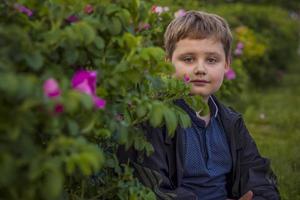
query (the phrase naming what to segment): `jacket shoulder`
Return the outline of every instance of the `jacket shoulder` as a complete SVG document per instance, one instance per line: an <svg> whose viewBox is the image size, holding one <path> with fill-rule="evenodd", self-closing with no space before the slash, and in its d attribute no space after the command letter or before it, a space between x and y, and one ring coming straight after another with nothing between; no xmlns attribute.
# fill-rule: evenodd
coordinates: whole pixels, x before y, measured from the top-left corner
<svg viewBox="0 0 300 200"><path fill-rule="evenodd" d="M227 120L234 121L242 117L241 113L237 112L236 110L229 106L224 105L223 103L218 100L215 96L212 96L212 98L217 106L219 110L221 118Z"/></svg>

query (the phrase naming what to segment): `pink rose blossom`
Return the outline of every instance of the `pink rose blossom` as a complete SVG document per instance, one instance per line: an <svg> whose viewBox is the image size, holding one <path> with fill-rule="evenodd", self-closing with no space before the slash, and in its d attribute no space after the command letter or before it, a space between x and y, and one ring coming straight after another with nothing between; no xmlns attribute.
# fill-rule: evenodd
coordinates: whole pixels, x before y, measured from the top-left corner
<svg viewBox="0 0 300 200"><path fill-rule="evenodd" d="M242 42L238 42L237 45L237 49L243 49L244 48L244 44Z"/></svg>
<svg viewBox="0 0 300 200"><path fill-rule="evenodd" d="M80 20L79 19L76 15L70 15L66 20L66 22L70 23L68 24L74 23Z"/></svg>
<svg viewBox="0 0 300 200"><path fill-rule="evenodd" d="M157 6L155 5L154 4L151 8L151 12L154 13L155 13L156 9Z"/></svg>
<svg viewBox="0 0 300 200"><path fill-rule="evenodd" d="M225 73L225 77L229 80L232 80L236 78L236 74L234 70L231 68Z"/></svg>
<svg viewBox="0 0 300 200"><path fill-rule="evenodd" d="M14 8L20 12L20 13L24 13L25 14L29 17L31 17L33 14L32 10L31 10L28 8L20 4L16 3L14 4Z"/></svg>
<svg viewBox="0 0 300 200"><path fill-rule="evenodd" d="M154 13L158 14L159 15L163 13L164 12L168 12L170 10L169 7L164 7L153 5L151 9L151 12Z"/></svg>
<svg viewBox="0 0 300 200"><path fill-rule="evenodd" d="M45 96L46 96L50 98L58 98L56 97L60 96L61 92L59 86L57 82L54 78L50 78L48 79L44 82L43 89Z"/></svg>
<svg viewBox="0 0 300 200"><path fill-rule="evenodd" d="M190 77L188 75L184 74L184 82L187 83L190 81Z"/></svg>
<svg viewBox="0 0 300 200"><path fill-rule="evenodd" d="M87 4L84 9L84 11L86 14L90 14L94 12L94 8L93 7L91 4Z"/></svg>
<svg viewBox="0 0 300 200"><path fill-rule="evenodd" d="M97 76L97 72L92 70L78 70L73 76L71 82L73 90L74 89L78 91L86 94L91 96L93 100L94 104L97 108L102 109L105 107L106 103L106 101L96 96L96 86Z"/></svg>
<svg viewBox="0 0 300 200"><path fill-rule="evenodd" d="M72 83L72 88L81 92L85 93L89 95L94 95L96 91L96 83L97 73L96 71L80 70L73 75L71 83Z"/></svg>
<svg viewBox="0 0 300 200"><path fill-rule="evenodd" d="M236 50L235 48L234 55L237 56L241 56L243 54L243 50L239 48L237 48Z"/></svg>
<svg viewBox="0 0 300 200"><path fill-rule="evenodd" d="M151 26L150 24L141 22L140 24L139 22L138 28L138 32L142 31L143 30L148 30L152 27Z"/></svg>
<svg viewBox="0 0 300 200"><path fill-rule="evenodd" d="M57 103L59 104L56 104L54 108L54 112L57 114L62 113L64 111L64 107L63 104Z"/></svg>
<svg viewBox="0 0 300 200"><path fill-rule="evenodd" d="M100 109L104 109L106 105L106 101L103 99L96 96L93 96L93 101L96 107Z"/></svg>
<svg viewBox="0 0 300 200"><path fill-rule="evenodd" d="M184 9L180 9L174 13L174 16L175 18L182 17L186 15L186 11Z"/></svg>

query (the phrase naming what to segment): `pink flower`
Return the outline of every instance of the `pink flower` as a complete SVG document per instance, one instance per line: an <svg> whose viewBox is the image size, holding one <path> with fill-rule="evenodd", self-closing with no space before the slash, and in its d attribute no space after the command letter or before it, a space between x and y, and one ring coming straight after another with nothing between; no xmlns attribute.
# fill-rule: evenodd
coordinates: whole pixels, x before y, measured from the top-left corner
<svg viewBox="0 0 300 200"><path fill-rule="evenodd" d="M174 17L176 18L181 17L186 15L186 11L184 9L180 9L174 13Z"/></svg>
<svg viewBox="0 0 300 200"><path fill-rule="evenodd" d="M56 104L54 108L54 112L57 114L62 113L64 111L64 107L63 104L57 103L59 104Z"/></svg>
<svg viewBox="0 0 300 200"><path fill-rule="evenodd" d="M238 42L237 45L237 49L243 49L244 48L244 44L242 42Z"/></svg>
<svg viewBox="0 0 300 200"><path fill-rule="evenodd" d="M33 12L28 8L20 4L16 3L15 2L14 7L16 10L17 10L21 13L23 13L30 17L33 15Z"/></svg>
<svg viewBox="0 0 300 200"><path fill-rule="evenodd" d="M97 73L96 71L80 70L73 75L71 83L72 83L72 88L89 95L94 95L96 91L96 83Z"/></svg>
<svg viewBox="0 0 300 200"><path fill-rule="evenodd" d="M72 88L78 91L86 94L91 96L93 100L94 104L97 108L102 109L105 107L106 103L106 101L96 96L96 86L97 76L97 72L92 70L78 70L73 76L71 81L72 87Z"/></svg>
<svg viewBox="0 0 300 200"><path fill-rule="evenodd" d="M140 24L139 22L138 28L138 32L142 31L143 30L148 30L152 27L151 26L150 24L141 22Z"/></svg>
<svg viewBox="0 0 300 200"><path fill-rule="evenodd" d="M79 19L76 15L70 15L66 20L66 22L70 23L68 24L74 23L80 20Z"/></svg>
<svg viewBox="0 0 300 200"><path fill-rule="evenodd" d="M239 48L236 48L234 52L234 55L237 56L241 56L243 54L243 50Z"/></svg>
<svg viewBox="0 0 300 200"><path fill-rule="evenodd" d="M151 12L153 13L157 12L156 11L157 6L155 5L154 4L151 8Z"/></svg>
<svg viewBox="0 0 300 200"><path fill-rule="evenodd" d="M103 99L96 96L93 96L93 101L96 107L96 108L103 109L104 109L106 105L106 101Z"/></svg>
<svg viewBox="0 0 300 200"><path fill-rule="evenodd" d="M154 13L158 14L159 15L163 13L164 12L168 12L169 11L169 7L164 7L153 5L151 9L151 12Z"/></svg>
<svg viewBox="0 0 300 200"><path fill-rule="evenodd" d="M231 68L225 73L225 77L229 80L232 80L236 78L236 74L234 70Z"/></svg>
<svg viewBox="0 0 300 200"><path fill-rule="evenodd" d="M186 74L184 74L184 82L187 83L190 81L190 77Z"/></svg>
<svg viewBox="0 0 300 200"><path fill-rule="evenodd" d="M94 8L93 7L91 4L87 4L84 9L84 11L86 14L90 14L94 12Z"/></svg>
<svg viewBox="0 0 300 200"><path fill-rule="evenodd" d="M58 98L56 97L60 96L61 92L59 86L57 82L54 78L50 78L48 79L44 82L43 89L45 96L46 96L50 98Z"/></svg>

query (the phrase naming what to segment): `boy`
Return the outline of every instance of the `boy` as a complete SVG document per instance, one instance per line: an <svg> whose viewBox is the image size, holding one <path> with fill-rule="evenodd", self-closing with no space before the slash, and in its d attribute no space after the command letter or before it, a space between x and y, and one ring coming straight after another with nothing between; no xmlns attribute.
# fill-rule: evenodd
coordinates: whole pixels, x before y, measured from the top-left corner
<svg viewBox="0 0 300 200"><path fill-rule="evenodd" d="M235 199L248 200L252 199L259 200L266 199L273 200L280 199L276 184L276 178L272 171L268 160L261 157L254 142L245 126L241 115L222 105L213 95L221 86L225 72L229 69L232 36L228 25L224 19L216 15L197 11L191 11L175 19L169 25L165 33L165 46L168 60L175 66L175 77L182 79L188 77L192 95L201 95L208 104L210 111L208 115L202 116L200 111L194 111L182 100L177 100L176 104L185 110L190 116L192 123L192 127L185 129L178 127L173 138L169 137L165 128L157 128L145 127L147 137L153 146L155 152L148 157L146 155L142 161L138 159L138 152L130 151L126 152L120 151L119 157L122 162L126 162L126 158L130 158L138 176L142 183L151 188L159 199L200 200L216 200Z"/></svg>

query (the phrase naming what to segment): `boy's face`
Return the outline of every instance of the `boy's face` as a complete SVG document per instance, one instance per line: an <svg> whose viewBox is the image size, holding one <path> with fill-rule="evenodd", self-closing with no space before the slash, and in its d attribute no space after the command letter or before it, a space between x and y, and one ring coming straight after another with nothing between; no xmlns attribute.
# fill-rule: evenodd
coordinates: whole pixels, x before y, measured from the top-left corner
<svg viewBox="0 0 300 200"><path fill-rule="evenodd" d="M178 78L183 79L189 78L189 84L191 84L191 94L196 95L201 95L206 101L209 96L215 92L220 88L223 81L224 75L229 68L228 64L223 47L222 43L212 38L200 39L191 39L185 38L176 43L176 47L172 55L171 61L174 66L176 71L174 75Z"/></svg>

